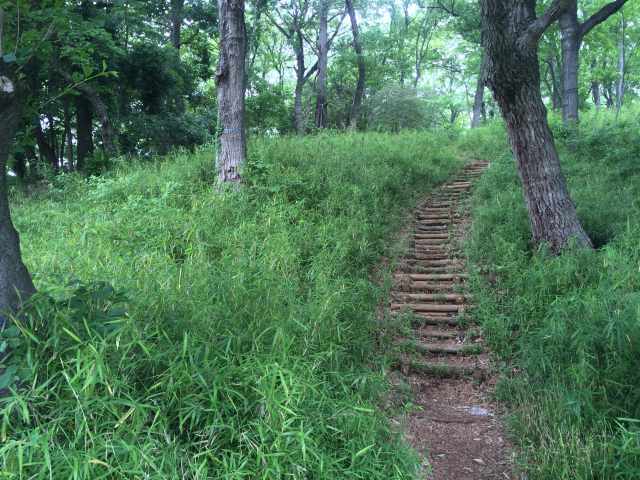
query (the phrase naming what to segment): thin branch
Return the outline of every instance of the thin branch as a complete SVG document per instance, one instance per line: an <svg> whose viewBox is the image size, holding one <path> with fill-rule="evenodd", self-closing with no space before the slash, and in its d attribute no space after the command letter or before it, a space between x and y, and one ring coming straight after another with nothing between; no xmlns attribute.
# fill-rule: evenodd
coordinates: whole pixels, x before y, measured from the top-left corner
<svg viewBox="0 0 640 480"><path fill-rule="evenodd" d="M292 35L292 32L285 30L279 23L274 20L270 13L267 12L266 15L269 20L287 39L291 39Z"/></svg>
<svg viewBox="0 0 640 480"><path fill-rule="evenodd" d="M343 13L339 23L331 37L329 38L328 43L328 47L329 49L334 40L338 34L345 18L347 13L345 8L345 10Z"/></svg>
<svg viewBox="0 0 640 480"><path fill-rule="evenodd" d="M579 35L581 39L591 31L594 27L603 22L612 15L621 9L628 0L616 0L605 5L580 25Z"/></svg>

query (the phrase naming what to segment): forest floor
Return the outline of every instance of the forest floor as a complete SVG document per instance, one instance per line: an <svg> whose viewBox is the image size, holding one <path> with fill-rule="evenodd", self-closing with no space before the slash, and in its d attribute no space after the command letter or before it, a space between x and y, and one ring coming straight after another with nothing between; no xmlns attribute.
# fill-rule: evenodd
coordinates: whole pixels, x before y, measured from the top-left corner
<svg viewBox="0 0 640 480"><path fill-rule="evenodd" d="M466 272L459 246L469 226L468 197L474 182L489 165L485 162L476 162L465 167L455 179L437 189L418 206L409 240L410 249L400 261L394 276L390 307L392 314L409 316L412 328L396 340L402 351L399 363L400 373L393 379L397 386L403 385L412 391L411 402L402 420L407 441L424 459L426 479L444 480L514 479L510 444L505 436L498 405L491 399L496 380L490 368L490 357L483 343L482 333L467 312L473 301L465 291Z"/></svg>

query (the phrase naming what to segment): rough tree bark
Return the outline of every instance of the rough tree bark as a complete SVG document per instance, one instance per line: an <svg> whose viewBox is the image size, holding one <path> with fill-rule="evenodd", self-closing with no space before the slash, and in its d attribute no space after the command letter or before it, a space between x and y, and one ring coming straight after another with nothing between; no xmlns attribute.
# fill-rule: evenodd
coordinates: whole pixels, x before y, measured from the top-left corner
<svg viewBox="0 0 640 480"><path fill-rule="evenodd" d="M184 0L171 0L170 7L170 41L174 48L179 51L181 47L181 30L184 13Z"/></svg>
<svg viewBox="0 0 640 480"><path fill-rule="evenodd" d="M484 95L485 85L486 57L484 50L483 49L481 56L480 69L477 80L475 96L474 97L473 111L471 124L471 128L476 128L480 126L482 120L485 115Z"/></svg>
<svg viewBox="0 0 640 480"><path fill-rule="evenodd" d="M627 0L615 0L605 5L581 24L578 19L578 7L577 0L568 0L566 10L560 15L561 45L563 63L562 67L563 103L563 120L565 124L578 121L579 117L578 79L579 65L579 53L583 39L592 29L607 19L622 8Z"/></svg>
<svg viewBox="0 0 640 480"><path fill-rule="evenodd" d="M21 105L20 100L23 96L9 66L0 59L0 117L2 121L0 125L0 326L4 326L8 314L15 312L22 302L35 292L32 280L22 260L18 233L13 226L10 214L6 177L6 167L10 146L13 141L20 122Z"/></svg>
<svg viewBox="0 0 640 480"><path fill-rule="evenodd" d="M237 183L241 181L240 170L246 160L245 103L245 86L246 37L244 1L238 0L218 0L220 47L220 54L218 68L216 74L218 106L218 125L217 168L219 181L225 183Z"/></svg>
<svg viewBox="0 0 640 480"><path fill-rule="evenodd" d="M349 115L349 127L354 130L357 129L357 125L360 114L364 93L366 77L366 72L365 59L362 45L360 41L359 30L355 9L353 4L353 0L346 0L346 7L350 18L353 40L353 45L357 58L358 76L357 83Z"/></svg>
<svg viewBox="0 0 640 480"><path fill-rule="evenodd" d="M487 56L487 84L492 91L504 117L512 149L516 159L530 221L533 239L536 244L546 242L553 253L559 253L572 238L580 245L591 246L591 241L579 222L574 204L571 199L561 169L552 134L547 121L547 112L541 97L538 52L539 39L547 28L557 20L567 6L567 0L554 0L542 16L536 17L534 0L481 0L482 40Z"/></svg>
<svg viewBox="0 0 640 480"><path fill-rule="evenodd" d="M90 103L82 96L75 96L76 118L77 146L77 157L76 170L83 170L85 166L87 157L92 154L94 147L93 143L92 122L92 112Z"/></svg>
<svg viewBox="0 0 640 480"><path fill-rule="evenodd" d="M327 84L328 52L329 45L328 26L329 0L319 0L319 24L318 47L318 61L316 95L315 124L317 128L326 128L327 124Z"/></svg>

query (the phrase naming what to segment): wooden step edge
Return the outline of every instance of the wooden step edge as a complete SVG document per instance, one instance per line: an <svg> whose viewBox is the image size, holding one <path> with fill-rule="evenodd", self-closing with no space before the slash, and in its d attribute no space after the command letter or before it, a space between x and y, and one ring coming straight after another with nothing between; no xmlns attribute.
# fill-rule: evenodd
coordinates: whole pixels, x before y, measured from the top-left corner
<svg viewBox="0 0 640 480"><path fill-rule="evenodd" d="M476 344L451 344L427 343L409 340L402 343L403 348L408 348L422 354L433 354L454 355L469 356L481 354L483 350L481 346Z"/></svg>
<svg viewBox="0 0 640 480"><path fill-rule="evenodd" d="M464 366L438 363L416 361L404 362L399 360L393 363L393 367L407 373L424 374L439 378L458 378L463 377L486 378L489 376L487 370L481 367Z"/></svg>

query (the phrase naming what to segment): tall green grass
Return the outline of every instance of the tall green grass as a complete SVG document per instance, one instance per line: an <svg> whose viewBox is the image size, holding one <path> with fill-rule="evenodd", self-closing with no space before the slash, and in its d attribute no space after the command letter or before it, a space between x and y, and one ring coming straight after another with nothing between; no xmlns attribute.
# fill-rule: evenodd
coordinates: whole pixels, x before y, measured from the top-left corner
<svg viewBox="0 0 640 480"><path fill-rule="evenodd" d="M556 258L530 246L530 232L520 186L502 127L495 125L471 133L464 139L464 149L480 151L494 163L474 193L474 226L467 250L477 268L474 289L479 304L477 314L484 326L489 342L505 362L504 377L498 390L499 397L510 404L512 411L512 433L523 452L522 461L531 479L640 479L640 162L640 122L637 111L629 111L618 119L604 112L584 117L578 131L564 129L557 118L552 120L569 186L583 224L599 248L595 251L568 251Z"/></svg>
<svg viewBox="0 0 640 480"><path fill-rule="evenodd" d="M14 216L22 237L25 259L41 291L16 324L1 335L14 351L9 359L11 395L0 401L0 477L58 479L214 479L409 479L417 472L417 458L398 438L376 406L386 387L375 339L376 305L385 292L369 280L387 239L419 195L447 177L460 163L446 134L408 133L395 136L376 134L254 140L246 173L247 184L239 191L218 192L213 188L212 155L206 148L195 155L179 154L159 163L121 166L105 176L84 180L75 176L58 176L47 190L32 198L16 194Z"/></svg>

